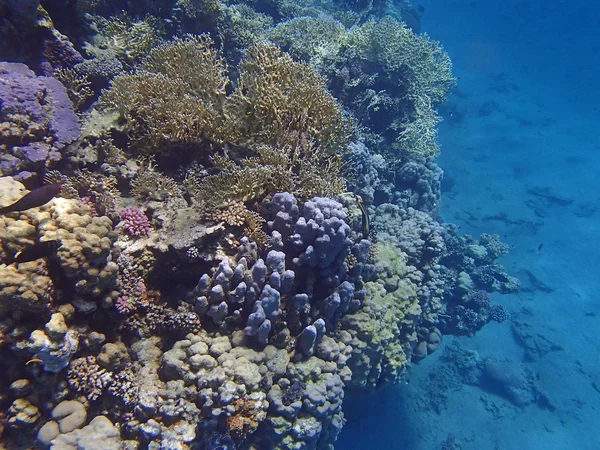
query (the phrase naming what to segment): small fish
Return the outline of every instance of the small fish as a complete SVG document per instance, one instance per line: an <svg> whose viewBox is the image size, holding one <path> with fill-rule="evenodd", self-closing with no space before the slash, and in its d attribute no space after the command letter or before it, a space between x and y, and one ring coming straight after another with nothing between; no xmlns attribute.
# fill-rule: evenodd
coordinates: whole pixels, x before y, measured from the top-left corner
<svg viewBox="0 0 600 450"><path fill-rule="evenodd" d="M370 223L368 214L364 206L364 202L361 196L357 195L356 196L356 200L359 208L360 208L362 215L362 220L363 236L366 240L368 238L370 230Z"/></svg>
<svg viewBox="0 0 600 450"><path fill-rule="evenodd" d="M14 257L14 262L19 263L29 262L34 261L38 259L48 257L55 253L58 248L62 245L58 240L49 240L47 241L39 242L28 247L16 253Z"/></svg>
<svg viewBox="0 0 600 450"><path fill-rule="evenodd" d="M38 363L43 363L43 361L42 360L38 358L33 358L35 359L32 359L26 362L26 366L27 365L35 363L37 364Z"/></svg>
<svg viewBox="0 0 600 450"><path fill-rule="evenodd" d="M543 249L543 243L540 243L537 250L539 251L537 252L541 252Z"/></svg>
<svg viewBox="0 0 600 450"><path fill-rule="evenodd" d="M0 208L0 214L5 214L17 211L23 211L44 205L54 198L62 189L62 184L52 184L50 185L46 185L29 192L13 204Z"/></svg>

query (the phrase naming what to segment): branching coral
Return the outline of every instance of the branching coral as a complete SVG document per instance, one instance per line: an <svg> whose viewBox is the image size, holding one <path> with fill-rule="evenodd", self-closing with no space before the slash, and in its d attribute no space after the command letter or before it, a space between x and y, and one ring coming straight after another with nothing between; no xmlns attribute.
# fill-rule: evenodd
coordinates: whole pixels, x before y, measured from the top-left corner
<svg viewBox="0 0 600 450"><path fill-rule="evenodd" d="M295 57L312 63L320 72L328 77L331 90L352 112L364 127L363 134L381 153L386 152L392 160L404 159L411 154L426 156L435 155L438 151L436 126L440 119L434 108L443 101L455 82L451 74L451 61L441 46L426 35L417 35L401 22L387 16L378 22L371 20L362 25L346 30L339 22L325 18L299 18L280 24L267 36Z"/></svg>
<svg viewBox="0 0 600 450"><path fill-rule="evenodd" d="M79 110L82 105L94 94L90 88L91 84L85 75L78 74L75 70L68 68L57 68L52 75L59 80L65 87L68 95L73 104L74 110Z"/></svg>
<svg viewBox="0 0 600 450"><path fill-rule="evenodd" d="M142 162L137 174L130 184L130 192L133 197L140 201L153 200L164 200L173 197L180 197L182 194L182 188L171 178L157 171L152 158L140 161Z"/></svg>
<svg viewBox="0 0 600 450"><path fill-rule="evenodd" d="M71 176L66 176L57 171L52 171L46 174L44 179L48 184L57 183L62 185L62 195L67 198L79 199L84 203L91 207L93 215L108 215L114 212L116 200L121 196L117 186L118 183L115 177L111 175L104 175L83 170L78 174Z"/></svg>
<svg viewBox="0 0 600 450"><path fill-rule="evenodd" d="M431 40L426 34L420 35L416 34L401 22L394 20L389 16L378 22L370 21L360 27L353 28L350 32L348 38L348 45L353 48L359 58L364 61L369 61L385 68L388 76L398 73L410 84L411 93L418 95L425 95L430 98L433 104L438 104L444 100L449 91L455 85L455 79L451 76L452 65L449 57L443 50L439 43Z"/></svg>
<svg viewBox="0 0 600 450"><path fill-rule="evenodd" d="M101 95L102 107L117 109L127 121L127 131L137 152L163 152L175 146L199 145L205 139L217 144L228 143L252 148L262 144L297 146L302 140L311 141L325 152L336 153L347 143L352 129L340 106L325 88L325 80L306 64L294 62L288 55L281 53L273 44L259 43L249 48L240 67L240 77L235 90L228 97L226 90L229 83L224 62L213 47L209 36L188 36L154 48L142 65L143 70L136 73L117 76L113 81L110 89Z"/></svg>
<svg viewBox="0 0 600 450"><path fill-rule="evenodd" d="M221 143L226 136L222 108L225 97L228 80L225 75L225 64L214 49L207 35L200 36L189 36L155 48L144 62L142 71L135 74L125 74L117 76L113 81L110 89L102 94L100 101L104 107L117 109L127 121L127 129L135 149L139 152L156 152L168 150L170 146L196 144L205 138Z"/></svg>
<svg viewBox="0 0 600 450"><path fill-rule="evenodd" d="M303 200L316 196L328 196L333 197L345 191L345 181L343 176L341 158L324 155L311 145L303 147L277 149L266 146L257 147L257 156L244 159L238 164L227 158L217 156L212 159L213 163L221 169L219 173L202 177L191 175L186 178L186 186L193 200L200 205L208 218L219 221L224 221L233 227L245 224L251 238L264 244L266 236L260 232L264 220L245 205L252 207L268 196L281 191L291 192Z"/></svg>
<svg viewBox="0 0 600 450"><path fill-rule="evenodd" d="M239 143L261 143L276 146L290 145L295 146L303 139L313 140L328 151L334 153L348 143L351 131L349 119L345 117L340 106L325 88L326 80L315 72L307 63L295 63L290 56L280 51L275 45L267 43L259 43L249 48L240 68L241 72L239 83L227 106L228 113L237 115L238 121L234 125L234 139Z"/></svg>
<svg viewBox="0 0 600 450"><path fill-rule="evenodd" d="M128 14L124 14L120 17L114 17L108 20L100 16L93 16L97 28L99 32L93 43L87 43L84 50L91 56L109 58L117 58L124 64L128 66L132 65L145 55L153 47L158 44L160 37L160 25L158 21L150 17L140 21L134 21Z"/></svg>

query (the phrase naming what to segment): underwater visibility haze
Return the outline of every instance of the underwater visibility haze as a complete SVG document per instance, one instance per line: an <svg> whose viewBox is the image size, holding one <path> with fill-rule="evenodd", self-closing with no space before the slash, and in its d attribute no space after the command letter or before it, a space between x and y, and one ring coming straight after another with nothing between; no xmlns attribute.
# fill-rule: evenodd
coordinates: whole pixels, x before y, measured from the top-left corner
<svg viewBox="0 0 600 450"><path fill-rule="evenodd" d="M599 449L597 407L600 399L598 325L598 158L599 74L597 30L600 8L592 2L388 0L0 0L0 366L0 449L366 450Z"/></svg>

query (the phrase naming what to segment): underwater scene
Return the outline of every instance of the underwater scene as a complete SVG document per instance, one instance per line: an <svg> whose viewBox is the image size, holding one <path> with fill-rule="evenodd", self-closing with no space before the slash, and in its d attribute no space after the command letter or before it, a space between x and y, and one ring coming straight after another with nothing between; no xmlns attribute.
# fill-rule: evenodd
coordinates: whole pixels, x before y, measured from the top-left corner
<svg viewBox="0 0 600 450"><path fill-rule="evenodd" d="M600 370L598 245L600 196L598 119L600 115L599 6L589 1L328 0L0 0L0 449L105 450L437 450L600 449Z"/></svg>

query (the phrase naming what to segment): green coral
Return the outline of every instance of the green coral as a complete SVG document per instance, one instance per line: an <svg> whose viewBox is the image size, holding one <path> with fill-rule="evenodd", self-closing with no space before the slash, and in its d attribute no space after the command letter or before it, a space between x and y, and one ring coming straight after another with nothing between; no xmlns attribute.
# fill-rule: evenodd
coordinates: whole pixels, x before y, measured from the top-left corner
<svg viewBox="0 0 600 450"><path fill-rule="evenodd" d="M421 275L414 267L408 265L406 255L391 243L377 243L375 247L375 264L378 276L376 281L366 282L367 296L360 311L341 318L342 328L352 336L351 341L345 341L353 347L353 356L348 363L353 372L349 388L368 392L380 389L386 386L398 384L407 371L411 361L412 347L417 341L416 329L422 312L418 298L418 292Z"/></svg>

